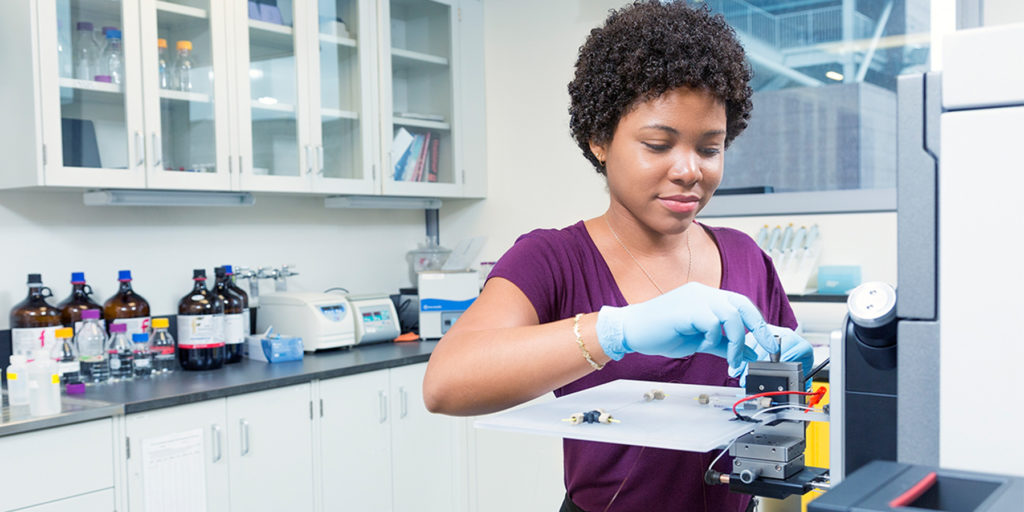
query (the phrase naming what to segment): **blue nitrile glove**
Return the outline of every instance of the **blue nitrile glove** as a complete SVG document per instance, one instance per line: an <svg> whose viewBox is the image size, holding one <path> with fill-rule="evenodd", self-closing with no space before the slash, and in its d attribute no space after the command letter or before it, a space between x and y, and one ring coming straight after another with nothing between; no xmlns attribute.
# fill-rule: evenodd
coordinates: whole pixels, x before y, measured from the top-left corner
<svg viewBox="0 0 1024 512"><path fill-rule="evenodd" d="M789 328L771 325L767 325L771 334L780 336L782 347L780 361L785 362L801 362L804 377L813 369L814 358L812 346L798 334ZM730 359L729 376L734 377L739 377L740 386L745 386L748 361L766 361L770 360L769 352L748 333L744 344L751 352L743 352L748 355L752 352L756 355L752 358L745 358L740 364L734 364Z"/></svg>
<svg viewBox="0 0 1024 512"><path fill-rule="evenodd" d="M598 315L596 326L598 340L605 353L614 360L619 360L627 353L634 352L675 358L688 356L696 352L707 352L726 358L737 365L756 356L756 352L744 344L746 330L750 330L756 340L771 350L777 345L757 308L745 296L696 283L689 283L645 302L621 307L603 306Z"/></svg>

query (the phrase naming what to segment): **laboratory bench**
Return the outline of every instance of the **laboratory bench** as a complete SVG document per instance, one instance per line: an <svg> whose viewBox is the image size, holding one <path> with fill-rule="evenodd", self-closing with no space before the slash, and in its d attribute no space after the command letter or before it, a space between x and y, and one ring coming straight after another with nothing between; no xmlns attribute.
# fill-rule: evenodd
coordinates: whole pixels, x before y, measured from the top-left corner
<svg viewBox="0 0 1024 512"><path fill-rule="evenodd" d="M238 363L226 365L218 370L196 372L179 370L167 374L135 379L125 382L109 382L87 386L83 395L62 395L62 412L57 415L29 417L28 406L12 408L8 406L5 391L0 426L0 437L4 436L107 417L141 412L310 382L426 362L438 342L425 342L385 343L341 349L305 355L302 361L269 364L264 362L245 359Z"/></svg>

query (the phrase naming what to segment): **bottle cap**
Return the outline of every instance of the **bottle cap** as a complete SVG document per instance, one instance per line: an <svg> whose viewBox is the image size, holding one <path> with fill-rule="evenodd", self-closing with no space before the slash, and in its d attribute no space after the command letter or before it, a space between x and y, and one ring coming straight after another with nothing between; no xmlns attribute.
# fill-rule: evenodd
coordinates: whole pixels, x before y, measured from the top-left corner
<svg viewBox="0 0 1024 512"><path fill-rule="evenodd" d="M69 327L64 328L60 328L55 331L55 335L57 338L68 339L73 338L73 329Z"/></svg>
<svg viewBox="0 0 1024 512"><path fill-rule="evenodd" d="M128 281L132 280L131 270L119 270L118 275L118 280L121 281Z"/></svg>
<svg viewBox="0 0 1024 512"><path fill-rule="evenodd" d="M106 31L106 38L109 39L121 39L122 35L121 31L117 29L111 29Z"/></svg>
<svg viewBox="0 0 1024 512"><path fill-rule="evenodd" d="M100 317L100 310L96 309L81 310L81 317L83 320L96 319L98 320Z"/></svg>
<svg viewBox="0 0 1024 512"><path fill-rule="evenodd" d="M28 274L27 281L28 285L37 284L42 284L41 274Z"/></svg>
<svg viewBox="0 0 1024 512"><path fill-rule="evenodd" d="M113 30L117 30L117 28L112 26L104 26L102 29L102 33L105 35L109 33L109 32Z"/></svg>
<svg viewBox="0 0 1024 512"><path fill-rule="evenodd" d="M151 324L153 328L169 328L169 322L167 318L152 318Z"/></svg>
<svg viewBox="0 0 1024 512"><path fill-rule="evenodd" d="M76 24L76 29L79 30L89 30L89 31L93 30L93 24L90 22L81 22L81 21Z"/></svg>
<svg viewBox="0 0 1024 512"><path fill-rule="evenodd" d="M205 269L194 269L193 272L193 279L201 279L205 280L206 276Z"/></svg>
<svg viewBox="0 0 1024 512"><path fill-rule="evenodd" d="M226 272L224 268L225 267L217 267L213 270L215 270L215 275L218 280L226 276Z"/></svg>
<svg viewBox="0 0 1024 512"><path fill-rule="evenodd" d="M78 383L70 383L66 385L65 392L68 394L84 394L86 389L85 384L80 382Z"/></svg>
<svg viewBox="0 0 1024 512"><path fill-rule="evenodd" d="M122 323L123 324L114 324L110 325L110 332L113 333L126 333L127 331L127 325Z"/></svg>
<svg viewBox="0 0 1024 512"><path fill-rule="evenodd" d="M165 38L158 38L157 44L158 48L162 48L166 49L168 46L167 47L167 42Z"/></svg>
<svg viewBox="0 0 1024 512"><path fill-rule="evenodd" d="M132 343L145 343L149 341L149 335L145 333L132 333Z"/></svg>
<svg viewBox="0 0 1024 512"><path fill-rule="evenodd" d="M111 83L112 81L111 77L108 75L95 75L94 77L94 81L98 82Z"/></svg>
<svg viewBox="0 0 1024 512"><path fill-rule="evenodd" d="M84 284L85 282L84 272L72 272L71 277L71 284Z"/></svg>
<svg viewBox="0 0 1024 512"><path fill-rule="evenodd" d="M234 274L232 265L223 265L226 274L230 276Z"/></svg>
<svg viewBox="0 0 1024 512"><path fill-rule="evenodd" d="M23 355L11 355L9 360L11 365L18 364L25 364L27 361L27 357Z"/></svg>
<svg viewBox="0 0 1024 512"><path fill-rule="evenodd" d="M181 40L183 41L178 41L176 45L177 50L192 50L192 45L191 41L185 40Z"/></svg>

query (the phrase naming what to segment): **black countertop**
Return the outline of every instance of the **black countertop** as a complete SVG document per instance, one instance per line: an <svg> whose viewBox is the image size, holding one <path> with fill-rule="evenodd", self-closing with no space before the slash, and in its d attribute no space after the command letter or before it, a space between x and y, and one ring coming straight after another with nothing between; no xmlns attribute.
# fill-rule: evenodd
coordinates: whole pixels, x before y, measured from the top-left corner
<svg viewBox="0 0 1024 512"><path fill-rule="evenodd" d="M407 343L384 343L305 355L302 361L270 364L246 359L218 370L198 372L175 371L170 374L137 379L126 382L96 384L88 386L85 394L71 397L62 394L62 413L58 415L29 418L23 408L10 408L4 403L0 426L0 436L7 435L124 414L129 414L190 403L325 379L408 365L427 361L438 342L411 342Z"/></svg>

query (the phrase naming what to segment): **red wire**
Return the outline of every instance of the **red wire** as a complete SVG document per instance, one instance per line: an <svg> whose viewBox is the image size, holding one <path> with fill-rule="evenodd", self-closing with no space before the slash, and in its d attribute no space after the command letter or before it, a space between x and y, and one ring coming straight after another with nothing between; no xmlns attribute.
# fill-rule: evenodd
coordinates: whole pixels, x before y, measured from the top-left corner
<svg viewBox="0 0 1024 512"><path fill-rule="evenodd" d="M826 392L826 388L820 386L816 391L812 392L788 391L780 391L766 392L748 396L735 402L732 408L733 412L738 416L740 416L736 409L737 406L743 402L763 397L789 395L793 395L816 396L820 398Z"/></svg>
<svg viewBox="0 0 1024 512"><path fill-rule="evenodd" d="M935 484L937 480L937 475L935 471L931 472L905 492L889 502L889 507L893 508L904 507L916 500Z"/></svg>

